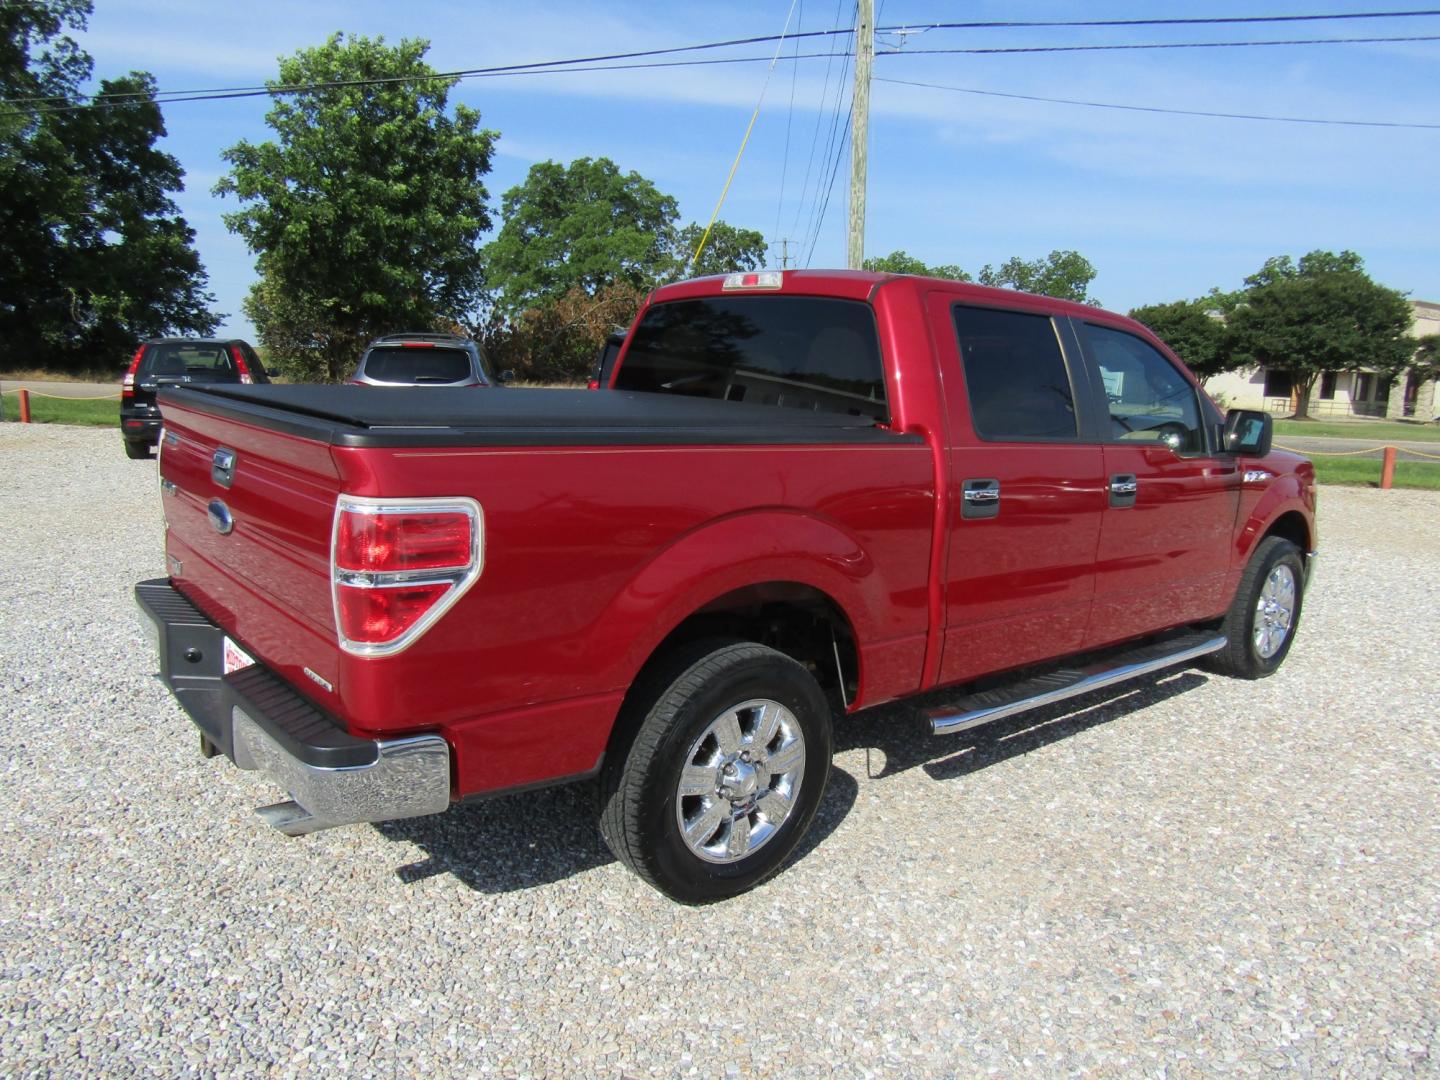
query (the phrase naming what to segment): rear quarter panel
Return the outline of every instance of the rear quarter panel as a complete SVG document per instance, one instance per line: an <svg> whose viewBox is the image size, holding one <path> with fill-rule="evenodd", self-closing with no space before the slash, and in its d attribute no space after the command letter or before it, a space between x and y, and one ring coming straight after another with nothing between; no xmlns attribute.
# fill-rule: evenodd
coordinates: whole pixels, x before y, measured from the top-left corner
<svg viewBox="0 0 1440 1080"><path fill-rule="evenodd" d="M484 572L460 602L409 650L388 658L337 657L334 710L369 732L437 726L457 748L457 783L461 793L522 784L592 770L604 746L623 694L650 653L678 623L716 597L746 585L774 581L806 583L830 595L849 617L861 643L863 698L879 700L918 688L924 658L933 502L932 456L927 445L899 442L887 446L526 448L406 450L335 449L345 493L402 496L469 495L484 511Z"/></svg>

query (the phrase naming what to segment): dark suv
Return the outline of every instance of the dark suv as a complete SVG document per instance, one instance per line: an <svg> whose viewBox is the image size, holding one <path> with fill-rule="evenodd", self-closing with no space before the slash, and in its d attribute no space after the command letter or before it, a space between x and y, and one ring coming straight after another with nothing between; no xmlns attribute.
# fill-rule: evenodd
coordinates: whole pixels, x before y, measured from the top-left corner
<svg viewBox="0 0 1440 1080"><path fill-rule="evenodd" d="M381 386L410 386L419 385L488 387L496 385L483 354L473 340L461 336L429 333L406 333L382 336L369 344L355 373L350 380L351 384Z"/></svg>
<svg viewBox="0 0 1440 1080"><path fill-rule="evenodd" d="M159 439L162 420L156 401L157 388L166 385L193 385L223 383L269 383L269 378L255 350L245 341L238 339L163 338L143 342L137 350L123 380L120 410L120 424L127 456L133 459L146 458Z"/></svg>

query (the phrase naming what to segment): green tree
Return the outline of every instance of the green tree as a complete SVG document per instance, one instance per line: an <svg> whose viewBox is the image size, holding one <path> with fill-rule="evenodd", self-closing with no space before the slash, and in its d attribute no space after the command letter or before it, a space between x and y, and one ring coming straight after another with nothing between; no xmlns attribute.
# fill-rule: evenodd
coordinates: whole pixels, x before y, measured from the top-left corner
<svg viewBox="0 0 1440 1080"><path fill-rule="evenodd" d="M1129 316L1147 326L1171 348L1201 380L1231 369L1234 365L1230 357L1224 318L1208 298L1142 306L1129 311Z"/></svg>
<svg viewBox="0 0 1440 1080"><path fill-rule="evenodd" d="M123 362L138 338L166 333L209 333L217 323L191 231L170 195L183 187L179 161L154 146L166 132L150 75L140 72L102 81L90 104L82 108L81 86L91 77L92 61L67 33L83 30L92 5L86 0L30 0L0 4L0 96L12 102L0 112L0 363L89 370Z"/></svg>
<svg viewBox="0 0 1440 1080"><path fill-rule="evenodd" d="M697 223L689 225L675 233L673 266L668 278L674 280L734 272L758 270L764 266L767 248L763 234L758 231L734 227L718 219L712 227L699 260L692 265L695 250L705 233L705 227Z"/></svg>
<svg viewBox="0 0 1440 1080"><path fill-rule="evenodd" d="M1364 271L1362 259L1352 252L1313 251L1295 262L1287 255L1270 259L1257 273L1247 278L1243 301L1229 317L1229 339L1238 365L1256 364L1290 373L1298 392L1297 419L1306 419L1313 385L1323 371L1366 369L1393 376L1407 366L1414 356L1415 340L1406 335L1413 317L1403 294L1375 283Z"/></svg>
<svg viewBox="0 0 1440 1080"><path fill-rule="evenodd" d="M978 279L981 284L1018 290L1098 306L1098 302L1088 296L1088 289L1097 272L1092 264L1077 252L1072 250L1053 250L1045 258L1027 261L1014 256L997 268L988 264L979 272Z"/></svg>
<svg viewBox="0 0 1440 1080"><path fill-rule="evenodd" d="M1440 379L1440 334L1432 334L1417 339L1415 352L1410 365L1411 371L1418 383Z"/></svg>
<svg viewBox="0 0 1440 1080"><path fill-rule="evenodd" d="M503 227L484 251L498 310L506 319L555 301L577 286L589 293L619 281L642 289L674 270L677 200L659 191L652 182L635 172L623 173L609 158L581 158L566 166L550 160L532 166L524 182L503 194L502 206Z"/></svg>
<svg viewBox="0 0 1440 1080"><path fill-rule="evenodd" d="M460 104L448 110L448 94L456 79L437 79L424 59L429 42L407 39L392 47L379 38L335 34L322 46L302 50L280 62L279 75L268 86L302 85L314 88L277 95L266 120L276 139L255 145L243 140L222 153L233 170L216 185L215 194L237 196L242 206L224 219L257 256L262 278L250 295L259 337L270 353L298 347L294 329L311 318L313 349L281 360L323 357L323 375L336 380L350 372L365 341L376 334L466 319L478 306L485 281L479 238L491 225L482 178L489 172L496 132L479 128L480 112Z"/></svg>
<svg viewBox="0 0 1440 1080"><path fill-rule="evenodd" d="M874 272L915 275L949 279L968 283L974 279L956 264L944 264L931 266L899 249L887 255L863 259L862 265L865 270Z"/></svg>

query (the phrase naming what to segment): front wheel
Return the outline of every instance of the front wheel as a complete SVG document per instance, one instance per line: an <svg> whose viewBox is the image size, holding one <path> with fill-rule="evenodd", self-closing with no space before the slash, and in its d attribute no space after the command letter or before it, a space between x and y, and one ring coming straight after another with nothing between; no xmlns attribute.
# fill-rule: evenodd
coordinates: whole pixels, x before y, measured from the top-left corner
<svg viewBox="0 0 1440 1080"><path fill-rule="evenodd" d="M1262 541L1253 554L1242 577L1233 602L1220 628L1227 641L1223 649L1207 658L1206 666L1219 673L1251 679L1268 676L1278 669L1292 645L1303 602L1304 568L1299 549L1288 540L1273 536Z"/></svg>
<svg viewBox="0 0 1440 1080"><path fill-rule="evenodd" d="M770 648L746 642L710 642L678 654L647 676L627 708L629 724L639 722L628 748L607 761L603 782L602 835L616 856L643 879L672 898L685 903L707 903L742 893L775 874L806 832L818 808L828 776L832 751L830 709L812 675L796 661Z"/></svg>

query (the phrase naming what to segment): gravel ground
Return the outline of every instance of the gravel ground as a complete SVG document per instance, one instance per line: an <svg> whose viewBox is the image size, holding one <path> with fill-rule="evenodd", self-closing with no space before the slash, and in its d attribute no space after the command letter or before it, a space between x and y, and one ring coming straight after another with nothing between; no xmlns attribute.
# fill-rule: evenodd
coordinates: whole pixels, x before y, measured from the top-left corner
<svg viewBox="0 0 1440 1080"><path fill-rule="evenodd" d="M125 461L113 430L0 427L0 755L5 799L0 804L0 1075L451 1075L632 1077L1311 1074L1374 1077L1440 1073L1440 815L1435 653L1440 634L1440 550L1433 493L1328 489L1322 492L1324 557L1295 650L1278 676L1253 685L1186 671L963 736L932 739L912 715L894 708L845 723L827 801L801 859L756 893L705 910L676 907L632 878L602 849L593 824L594 788L583 786L507 798L431 818L290 839L264 828L250 810L279 796L262 778L198 756L194 730L158 682L129 594L133 581L163 574L155 463Z"/></svg>

